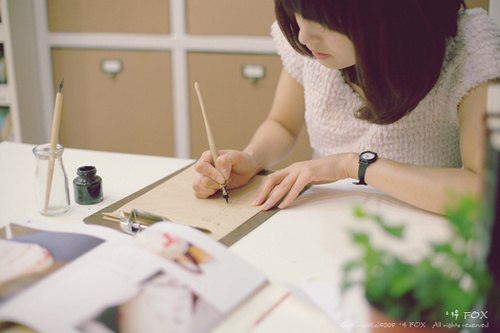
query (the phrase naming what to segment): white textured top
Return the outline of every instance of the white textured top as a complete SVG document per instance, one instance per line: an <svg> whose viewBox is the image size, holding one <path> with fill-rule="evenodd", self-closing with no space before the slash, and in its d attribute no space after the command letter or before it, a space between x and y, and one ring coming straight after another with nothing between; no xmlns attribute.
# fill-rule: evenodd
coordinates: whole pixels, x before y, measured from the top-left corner
<svg viewBox="0 0 500 333"><path fill-rule="evenodd" d="M483 9L470 9L460 12L457 36L448 42L444 64L439 80L434 87L412 112L392 124L386 125L373 124L355 117L355 111L361 107L362 101L360 97L344 80L339 70L326 68L314 59L298 54L289 44L275 22L272 27L272 34L284 66L288 73L303 85L305 101L305 118L309 139L316 158L341 152L360 152L366 150L374 150L382 157L413 164L440 167L461 167L459 138L458 104L471 89L491 79L500 77L500 29Z"/></svg>

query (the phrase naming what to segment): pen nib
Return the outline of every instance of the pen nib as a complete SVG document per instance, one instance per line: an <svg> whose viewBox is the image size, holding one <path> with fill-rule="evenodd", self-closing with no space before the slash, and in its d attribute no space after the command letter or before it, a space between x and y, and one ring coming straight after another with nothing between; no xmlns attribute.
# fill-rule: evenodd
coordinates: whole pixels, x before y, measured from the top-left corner
<svg viewBox="0 0 500 333"><path fill-rule="evenodd" d="M229 195L226 188L224 187L222 187L222 195L226 202L227 203L228 203L229 197Z"/></svg>

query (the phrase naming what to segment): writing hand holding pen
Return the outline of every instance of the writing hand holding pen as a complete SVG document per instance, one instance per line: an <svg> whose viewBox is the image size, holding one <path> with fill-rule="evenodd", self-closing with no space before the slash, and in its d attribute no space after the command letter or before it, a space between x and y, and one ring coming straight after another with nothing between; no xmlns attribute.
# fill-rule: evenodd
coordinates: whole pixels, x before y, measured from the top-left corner
<svg viewBox="0 0 500 333"><path fill-rule="evenodd" d="M213 160L214 164L217 163L217 158L218 160L219 153L216 147L213 135L211 129L207 114L205 108L198 82L195 82L194 87L195 85L195 90L197 94L202 114L205 126L208 141L211 155ZM224 181L219 183L220 187L222 191L222 195L227 204L229 201L229 195L227 191L226 184L227 176L223 175Z"/></svg>
<svg viewBox="0 0 500 333"><path fill-rule="evenodd" d="M243 152L235 150L221 150L220 155L217 159L214 164L211 152L206 150L196 162L194 167L197 174L192 184L192 188L195 196L199 198L207 198L221 189L221 184L225 183L228 190L238 188L245 185L260 171L257 167L251 156Z"/></svg>
<svg viewBox="0 0 500 333"><path fill-rule="evenodd" d="M221 167L221 160L223 164L223 160L224 159L219 160L219 159L218 153L215 157L212 151L212 157L215 168L219 171L220 175L222 175L223 179L221 183L218 180L220 190L222 191L222 197L225 199L226 203L229 203L229 195L227 189L227 179L228 181L230 171L229 170L228 172L226 167L225 169L223 165Z"/></svg>

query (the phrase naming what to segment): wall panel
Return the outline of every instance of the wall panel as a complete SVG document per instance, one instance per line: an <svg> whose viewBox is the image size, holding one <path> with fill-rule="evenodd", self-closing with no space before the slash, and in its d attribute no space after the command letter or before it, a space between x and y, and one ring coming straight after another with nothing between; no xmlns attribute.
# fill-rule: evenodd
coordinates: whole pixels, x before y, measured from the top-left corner
<svg viewBox="0 0 500 333"><path fill-rule="evenodd" d="M268 36L270 32L270 25L275 20L273 0L186 0L187 24L187 32L191 34L206 35L257 35Z"/></svg>
<svg viewBox="0 0 500 333"><path fill-rule="evenodd" d="M52 56L54 67L53 75L55 84L64 78L64 92L63 111L60 134L62 144L69 147L110 151L168 156L174 156L170 71L170 54L165 52L116 51L95 50L53 49ZM113 78L101 70L101 62L107 59L118 59L122 61L123 71Z"/></svg>
<svg viewBox="0 0 500 333"><path fill-rule="evenodd" d="M169 0L163 0L54 0L47 0L47 10L49 30L53 32L109 32L132 33L143 33L160 34L169 32Z"/></svg>

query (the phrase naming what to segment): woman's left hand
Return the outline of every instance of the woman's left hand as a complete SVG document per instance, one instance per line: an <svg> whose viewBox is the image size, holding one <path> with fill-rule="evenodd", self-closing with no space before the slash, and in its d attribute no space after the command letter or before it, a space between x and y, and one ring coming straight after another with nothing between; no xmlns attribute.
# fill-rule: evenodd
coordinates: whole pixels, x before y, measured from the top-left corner
<svg viewBox="0 0 500 333"><path fill-rule="evenodd" d="M349 170L357 167L358 155L354 153L342 153L318 159L298 162L294 163L283 169L274 172L267 176L256 197L253 203L255 205L262 205L262 210L267 210L275 206L281 200L278 207L280 209L288 207L307 185L334 182L341 179L350 178L350 174Z"/></svg>

